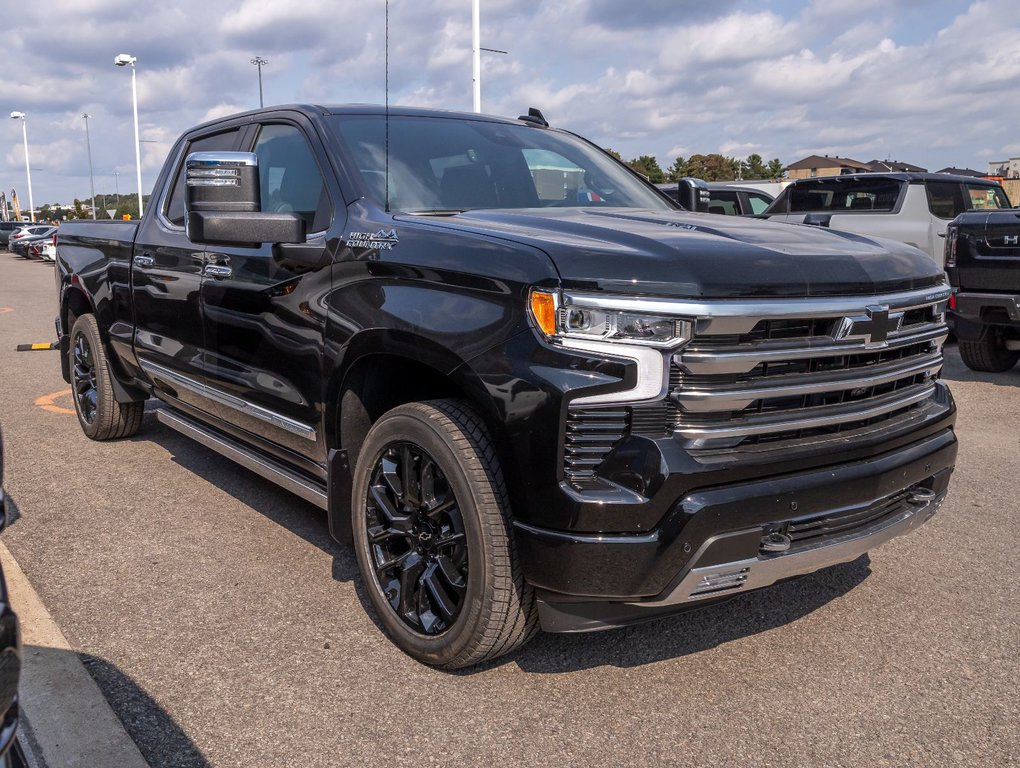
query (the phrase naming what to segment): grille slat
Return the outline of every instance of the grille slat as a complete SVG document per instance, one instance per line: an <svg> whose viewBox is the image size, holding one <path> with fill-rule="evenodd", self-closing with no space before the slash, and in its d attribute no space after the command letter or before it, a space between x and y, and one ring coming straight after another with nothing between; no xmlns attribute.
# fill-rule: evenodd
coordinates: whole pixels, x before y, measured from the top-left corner
<svg viewBox="0 0 1020 768"><path fill-rule="evenodd" d="M616 445L625 437L629 430L629 410L619 408L578 408L570 407L568 411L565 434L564 457L564 474L567 480L576 486L582 485L595 477L597 469Z"/></svg>
<svg viewBox="0 0 1020 768"><path fill-rule="evenodd" d="M881 303L881 297L862 299L860 312L853 316L787 317L780 320L766 317L745 322L746 333L734 333L725 323L713 334L714 323L703 324L688 346L673 358L670 379L670 400L676 405L674 434L693 450L731 449L812 438L867 429L884 420L898 418L922 406L935 395L934 381L944 364L940 348L948 333L940 301L909 308L898 315L887 336L874 343L864 328L871 323L864 307Z"/></svg>

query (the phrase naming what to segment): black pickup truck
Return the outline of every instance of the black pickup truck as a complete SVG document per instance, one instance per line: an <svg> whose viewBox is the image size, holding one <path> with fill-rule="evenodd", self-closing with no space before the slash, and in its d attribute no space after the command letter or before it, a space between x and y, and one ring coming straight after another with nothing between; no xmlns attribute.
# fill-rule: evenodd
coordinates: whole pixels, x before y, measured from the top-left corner
<svg viewBox="0 0 1020 768"><path fill-rule="evenodd" d="M945 268L955 292L950 304L961 356L965 364L974 371L1001 372L1011 369L1020 359L1020 209L992 211L971 211L960 214L947 228L945 251Z"/></svg>
<svg viewBox="0 0 1020 768"><path fill-rule="evenodd" d="M193 128L176 143L157 182L150 207L139 223L70 223L61 228L57 244L58 328L63 364L84 434L103 441L137 432L147 398L158 399L157 419L327 510L331 534L354 546L369 599L396 645L424 662L448 668L470 665L517 648L538 630L584 631L618 626L715 601L851 559L927 520L941 505L956 458L955 406L940 374L949 288L939 267L916 248L810 227L687 212L593 144L550 126L536 109L518 120L408 108L293 106L248 112Z"/></svg>

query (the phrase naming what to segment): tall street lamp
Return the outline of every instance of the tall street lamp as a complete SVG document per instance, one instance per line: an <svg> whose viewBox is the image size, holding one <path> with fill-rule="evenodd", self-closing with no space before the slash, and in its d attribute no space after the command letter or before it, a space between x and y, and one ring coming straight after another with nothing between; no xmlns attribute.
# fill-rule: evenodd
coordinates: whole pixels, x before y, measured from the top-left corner
<svg viewBox="0 0 1020 768"><path fill-rule="evenodd" d="M27 122L25 113L15 111L10 113L10 119L22 120L26 171L27 181L29 193L29 207L30 220L35 224L35 219L34 204L30 169L28 144L27 135Z"/></svg>
<svg viewBox="0 0 1020 768"><path fill-rule="evenodd" d="M268 64L267 60L260 56L256 56L250 60L251 64L256 65L258 69L259 92L260 104L260 108L264 107L262 79L261 72L262 66Z"/></svg>
<svg viewBox="0 0 1020 768"><path fill-rule="evenodd" d="M81 117L84 118L85 122L87 145L87 153L89 165L91 199L92 217L94 221L96 218L96 206L94 186L93 165L92 163L89 125L88 121L91 116L87 113L82 113Z"/></svg>
<svg viewBox="0 0 1020 768"><path fill-rule="evenodd" d="M139 129L135 64L137 60L136 57L126 54L120 54L115 57L114 62L116 66L125 66L130 65L132 73L132 87L134 122L136 161L136 172L137 176L139 219L143 213L142 187L140 157L140 150Z"/></svg>

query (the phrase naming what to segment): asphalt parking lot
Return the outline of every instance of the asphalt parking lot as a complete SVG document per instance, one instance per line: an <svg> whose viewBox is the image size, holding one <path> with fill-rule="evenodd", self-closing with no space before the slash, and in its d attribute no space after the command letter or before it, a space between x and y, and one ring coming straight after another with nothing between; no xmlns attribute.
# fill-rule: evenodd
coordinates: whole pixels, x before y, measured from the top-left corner
<svg viewBox="0 0 1020 768"><path fill-rule="evenodd" d="M1020 598L1016 572L1020 475L1020 370L988 376L970 373L950 346L945 374L958 401L961 451L949 498L939 515L923 528L855 562L703 611L618 631L582 636L541 636L517 654L457 675L433 671L399 653L368 614L352 551L330 541L323 512L157 423L150 411L137 438L111 443L90 442L78 427L55 352L15 352L16 343L51 341L56 306L52 266L0 253L0 415L7 453L7 486L18 511L4 541L151 766L524 765L1011 765L1020 763Z"/></svg>

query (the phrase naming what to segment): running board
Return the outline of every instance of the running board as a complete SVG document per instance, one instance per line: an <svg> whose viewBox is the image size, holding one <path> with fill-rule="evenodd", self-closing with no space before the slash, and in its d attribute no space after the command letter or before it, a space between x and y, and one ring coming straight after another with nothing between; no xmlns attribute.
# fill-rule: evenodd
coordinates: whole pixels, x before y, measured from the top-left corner
<svg viewBox="0 0 1020 768"><path fill-rule="evenodd" d="M244 467L249 470L323 509L328 509L328 497L323 487L291 470L274 460L256 453L234 440L178 413L172 412L163 407L156 410L157 419L162 423Z"/></svg>

